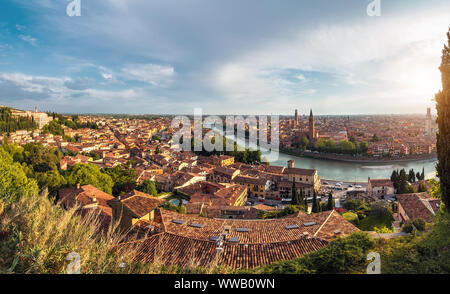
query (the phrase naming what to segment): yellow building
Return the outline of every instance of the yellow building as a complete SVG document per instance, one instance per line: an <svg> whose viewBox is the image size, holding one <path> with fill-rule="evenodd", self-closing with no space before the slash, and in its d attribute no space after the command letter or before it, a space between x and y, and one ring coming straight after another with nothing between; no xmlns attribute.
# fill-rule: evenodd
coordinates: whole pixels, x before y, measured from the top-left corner
<svg viewBox="0 0 450 294"><path fill-rule="evenodd" d="M245 176L244 176L238 175L240 176L236 176L233 180L233 184L234 183L247 187L249 196L254 197L266 198L266 192L268 188L268 180L264 179L256 178Z"/></svg>

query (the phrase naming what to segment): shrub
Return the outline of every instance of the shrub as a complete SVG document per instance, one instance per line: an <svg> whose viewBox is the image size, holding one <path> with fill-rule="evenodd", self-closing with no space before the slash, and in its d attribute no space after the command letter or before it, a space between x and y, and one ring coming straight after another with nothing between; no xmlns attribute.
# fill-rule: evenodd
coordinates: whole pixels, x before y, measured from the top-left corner
<svg viewBox="0 0 450 294"><path fill-rule="evenodd" d="M360 270L366 263L367 252L374 247L375 242L366 232L357 232L345 238L339 238L330 242L328 246L301 258L289 261L281 261L255 270L256 273L301 274L308 273L348 273Z"/></svg>
<svg viewBox="0 0 450 294"><path fill-rule="evenodd" d="M357 213L359 221L360 220L362 220L366 218L368 216L363 212L365 211L358 211Z"/></svg>
<svg viewBox="0 0 450 294"><path fill-rule="evenodd" d="M350 210L354 211L358 210L359 207L363 205L364 202L360 200L348 200L343 203L343 206L346 210Z"/></svg>
<svg viewBox="0 0 450 294"><path fill-rule="evenodd" d="M359 223L359 220L358 215L352 212L347 212L342 215L344 218L345 219L350 222L356 225L360 224Z"/></svg>
<svg viewBox="0 0 450 294"><path fill-rule="evenodd" d="M411 221L407 221L403 226L402 228L402 232L408 233L408 234L412 232L414 229L414 228Z"/></svg>
<svg viewBox="0 0 450 294"><path fill-rule="evenodd" d="M424 231L426 226L426 223L424 219L420 218L413 220L413 224L416 229L420 231Z"/></svg>
<svg viewBox="0 0 450 294"><path fill-rule="evenodd" d="M378 201L371 204L370 209L369 215L373 217L381 219L382 218L387 218L392 217L392 210L391 206L387 203L383 201Z"/></svg>
<svg viewBox="0 0 450 294"><path fill-rule="evenodd" d="M389 228L385 226L375 226L374 229L375 232L380 233L392 233L395 231L391 228Z"/></svg>
<svg viewBox="0 0 450 294"><path fill-rule="evenodd" d="M376 249L380 253L382 260L382 267L381 269L383 274L415 274L450 273L450 267L449 263L450 257L450 214L443 213L438 215L435 223L431 230L422 234L414 235L409 235L402 237L388 240ZM411 225L411 220L407 224Z"/></svg>

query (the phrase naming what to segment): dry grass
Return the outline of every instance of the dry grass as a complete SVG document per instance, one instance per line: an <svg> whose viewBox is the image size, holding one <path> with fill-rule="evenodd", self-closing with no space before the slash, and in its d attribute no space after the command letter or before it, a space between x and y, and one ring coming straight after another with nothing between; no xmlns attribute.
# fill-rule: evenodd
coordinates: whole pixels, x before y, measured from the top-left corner
<svg viewBox="0 0 450 294"><path fill-rule="evenodd" d="M116 228L111 227L107 230L100 230L100 220L97 215L90 213L82 217L76 214L76 209L65 210L54 204L45 196L38 196L24 197L14 204L7 204L0 199L0 273L29 273L60 274L65 273L70 262L66 259L69 253L75 252L80 255L81 274L129 273L138 274L175 273L213 273L218 271L217 267L201 268L193 264L187 267L165 266L161 258L164 248L155 254L155 262L145 264L134 261L140 248L136 246L123 250L118 254L118 245L124 241L125 235L116 233ZM133 241L133 237L128 236L126 241Z"/></svg>

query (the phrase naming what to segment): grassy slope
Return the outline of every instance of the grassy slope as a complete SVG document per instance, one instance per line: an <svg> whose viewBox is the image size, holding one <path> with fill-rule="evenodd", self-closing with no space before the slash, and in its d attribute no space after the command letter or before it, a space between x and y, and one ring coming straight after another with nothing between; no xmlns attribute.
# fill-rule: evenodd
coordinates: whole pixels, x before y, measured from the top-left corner
<svg viewBox="0 0 450 294"><path fill-rule="evenodd" d="M392 227L392 223L393 219L392 216L388 216L381 218L376 218L372 216L369 216L359 221L359 223L358 228L364 231L375 231L375 228L381 228L385 227L389 229L393 228Z"/></svg>
<svg viewBox="0 0 450 294"><path fill-rule="evenodd" d="M120 257L115 254L115 247L123 238L110 230L109 232L98 232L98 225L99 221L93 214L82 219L76 215L74 210L67 211L51 203L47 197L37 196L21 198L17 203L10 205L0 199L0 273L65 273L69 263L66 259L68 254L75 251L81 256L81 273L188 273L211 273L219 269L166 267L158 264L139 264L132 261L137 252L131 250L124 252ZM119 266L123 261L128 265L124 269Z"/></svg>

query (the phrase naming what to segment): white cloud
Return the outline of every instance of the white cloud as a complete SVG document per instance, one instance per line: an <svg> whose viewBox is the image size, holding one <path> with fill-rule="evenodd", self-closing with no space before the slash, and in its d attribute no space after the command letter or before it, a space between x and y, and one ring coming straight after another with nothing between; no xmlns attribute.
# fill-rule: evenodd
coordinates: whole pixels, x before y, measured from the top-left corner
<svg viewBox="0 0 450 294"><path fill-rule="evenodd" d="M171 79L175 74L174 68L170 66L166 66L155 64L127 64L122 70L125 78L129 80L135 80L147 83L158 86L166 85Z"/></svg>
<svg viewBox="0 0 450 294"><path fill-rule="evenodd" d="M25 35L19 35L19 38L24 41L32 45L33 46L37 46L37 39L32 37L33 36Z"/></svg>
<svg viewBox="0 0 450 294"><path fill-rule="evenodd" d="M16 28L18 31L22 31L26 29L26 26L21 26L23 25L16 24Z"/></svg>
<svg viewBox="0 0 450 294"><path fill-rule="evenodd" d="M111 80L113 79L113 75L108 73L103 73L101 74L104 79L107 80Z"/></svg>
<svg viewBox="0 0 450 294"><path fill-rule="evenodd" d="M302 81L306 81L306 77L302 74L298 74L300 75L297 75L296 79L297 77L297 79Z"/></svg>
<svg viewBox="0 0 450 294"><path fill-rule="evenodd" d="M258 96L260 101L267 101L271 99L287 99L286 110L293 101L315 104L320 108L322 98L316 103L308 98L298 101L302 94L314 94L318 90L295 87L290 81L283 80L277 75L265 75L268 71L273 72L294 69L301 71L317 71L329 73L337 77L340 87L345 87L348 98L360 112L372 112L363 91L377 101L376 108L384 113L397 112L419 112L430 105L430 100L440 87L440 74L438 70L442 48L448 23L448 13L434 10L421 11L421 17L409 12L394 17L382 16L375 22L371 19L357 23L325 25L312 29L301 31L290 39L269 41L264 45L243 53L231 62L218 68L211 78L216 81L217 88L225 93L240 93L240 99L251 99ZM333 112L344 111L342 101L338 101ZM297 79L304 81L304 75L296 75Z"/></svg>

